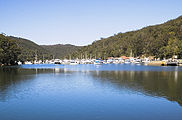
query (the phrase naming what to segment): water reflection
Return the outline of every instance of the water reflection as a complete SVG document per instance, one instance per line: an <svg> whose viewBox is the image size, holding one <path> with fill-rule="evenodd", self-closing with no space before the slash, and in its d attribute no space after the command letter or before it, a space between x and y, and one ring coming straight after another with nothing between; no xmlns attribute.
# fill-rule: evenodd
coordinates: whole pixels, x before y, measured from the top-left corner
<svg viewBox="0 0 182 120"><path fill-rule="evenodd" d="M14 68L10 68L6 67L4 68L0 68L0 101L5 101L9 99L13 96L14 97L16 97L16 92L20 91L18 90L26 88L27 87L26 84L28 84L32 82L32 81L36 79L37 75L42 74L47 74L51 73L55 74L67 72L71 72L69 71L64 70L66 69L61 69L57 68L53 69L28 69ZM23 86L24 88L22 88Z"/></svg>
<svg viewBox="0 0 182 120"><path fill-rule="evenodd" d="M99 80L102 84L104 83L109 84L113 84L117 89L121 89L126 88L134 92L140 92L146 95L148 95L156 97L163 97L171 101L174 101L178 102L182 107L182 72L174 71L175 72L169 71L162 71L158 72L154 71L97 71L92 74L95 78L99 78Z"/></svg>
<svg viewBox="0 0 182 120"><path fill-rule="evenodd" d="M109 86L111 86L115 89L121 90L124 88L134 92L138 92L142 93L146 95L157 97L163 97L171 101L175 101L178 102L182 107L182 72L180 71L126 71L91 71L87 70L77 71L71 71L65 68L43 69L33 69L11 68L1 68L0 71L0 101L5 101L11 98L8 97L14 96L13 95L15 91L23 84L25 88L26 86L25 82L26 83L30 83L34 80L36 79L37 75L44 74L55 74L55 75L71 73L77 73L79 72L88 74L88 76L92 77L94 81L102 84L100 85L105 84Z"/></svg>

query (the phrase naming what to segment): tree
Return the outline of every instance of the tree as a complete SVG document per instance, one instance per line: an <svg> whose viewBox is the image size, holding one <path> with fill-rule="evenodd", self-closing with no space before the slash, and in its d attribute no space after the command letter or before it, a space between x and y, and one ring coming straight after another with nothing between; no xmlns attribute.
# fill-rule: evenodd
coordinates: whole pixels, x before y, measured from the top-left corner
<svg viewBox="0 0 182 120"><path fill-rule="evenodd" d="M171 58L175 55L178 55L178 57L181 57L182 47L182 41L181 41L175 37L171 38L169 38L168 45L164 47L163 47L160 49L161 53L162 55L163 53L163 57L170 58Z"/></svg>
<svg viewBox="0 0 182 120"><path fill-rule="evenodd" d="M0 34L0 62L1 64L10 65L14 65L18 60L18 56L21 52L18 46L15 42L16 41L11 40L7 37L2 34Z"/></svg>

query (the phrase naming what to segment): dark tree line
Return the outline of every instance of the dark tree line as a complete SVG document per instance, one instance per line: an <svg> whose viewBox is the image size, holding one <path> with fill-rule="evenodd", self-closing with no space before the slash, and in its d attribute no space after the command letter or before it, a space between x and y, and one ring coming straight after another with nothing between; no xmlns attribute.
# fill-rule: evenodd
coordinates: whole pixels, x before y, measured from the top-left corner
<svg viewBox="0 0 182 120"><path fill-rule="evenodd" d="M2 34L0 34L0 64L8 65L12 65L16 64L16 63L18 60L18 55L22 54L21 53L21 50L20 49L14 40L12 40Z"/></svg>

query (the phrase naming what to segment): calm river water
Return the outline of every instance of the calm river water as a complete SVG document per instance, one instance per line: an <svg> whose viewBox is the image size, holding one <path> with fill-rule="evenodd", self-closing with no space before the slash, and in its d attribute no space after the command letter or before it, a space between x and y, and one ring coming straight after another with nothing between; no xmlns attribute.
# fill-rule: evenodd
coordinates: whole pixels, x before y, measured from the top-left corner
<svg viewBox="0 0 182 120"><path fill-rule="evenodd" d="M0 120L182 120L182 67L160 67L136 65L117 64L119 65L110 64L108 65L78 65L74 66L64 65L25 65L17 67L8 67L0 68Z"/></svg>

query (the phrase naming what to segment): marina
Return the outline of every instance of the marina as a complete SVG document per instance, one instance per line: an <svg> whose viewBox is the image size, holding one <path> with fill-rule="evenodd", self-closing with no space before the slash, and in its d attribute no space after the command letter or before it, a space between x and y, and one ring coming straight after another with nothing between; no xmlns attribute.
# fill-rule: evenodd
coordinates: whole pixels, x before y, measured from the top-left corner
<svg viewBox="0 0 182 120"><path fill-rule="evenodd" d="M104 64L129 64L146 65L163 66L181 66L182 64L182 60L180 59L167 59L163 60L155 59L143 58L139 58L127 57L123 56L119 58L109 57L109 58L105 60L101 59L61 59L63 60L59 59L55 59L42 61L43 60L36 61L38 60L32 61L34 62L28 61L24 62L24 64L67 64L71 65L86 64L95 64L99 65ZM23 63L19 61L18 64L20 65Z"/></svg>

